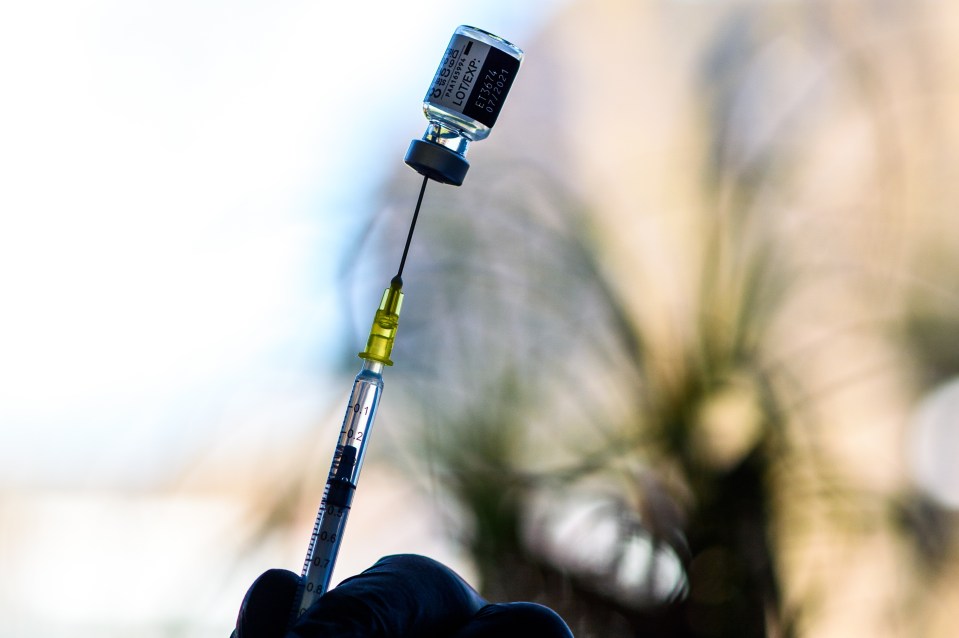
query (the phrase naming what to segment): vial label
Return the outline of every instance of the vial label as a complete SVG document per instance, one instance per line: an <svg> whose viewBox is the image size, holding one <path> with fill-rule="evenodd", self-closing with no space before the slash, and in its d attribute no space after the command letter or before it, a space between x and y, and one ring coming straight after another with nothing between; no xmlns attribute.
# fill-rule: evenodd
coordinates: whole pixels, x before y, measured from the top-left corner
<svg viewBox="0 0 959 638"><path fill-rule="evenodd" d="M458 33L452 39L424 101L476 120L491 128L497 118L520 65L519 60L497 48Z"/></svg>

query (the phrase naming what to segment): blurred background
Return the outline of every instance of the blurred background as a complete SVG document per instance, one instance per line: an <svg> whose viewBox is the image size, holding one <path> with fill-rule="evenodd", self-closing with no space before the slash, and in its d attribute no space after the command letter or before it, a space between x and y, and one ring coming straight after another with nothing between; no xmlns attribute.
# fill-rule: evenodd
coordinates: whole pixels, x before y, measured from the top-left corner
<svg viewBox="0 0 959 638"><path fill-rule="evenodd" d="M454 27L471 23L515 41L528 55L491 138L470 147L471 171L463 187L429 186L404 277L406 302L375 432L334 581L358 572L386 553L419 551L452 565L491 598L536 600L560 610L578 636L952 636L959 598L956 528L959 499L959 156L959 9L944 2L719 0L489 2L457 12L436 0L323 7L313 3L47 2L0 6L0 636L226 637L246 587L267 567L300 569L343 409L373 311L398 262L420 179L401 163L409 142L426 128L419 106Z"/></svg>

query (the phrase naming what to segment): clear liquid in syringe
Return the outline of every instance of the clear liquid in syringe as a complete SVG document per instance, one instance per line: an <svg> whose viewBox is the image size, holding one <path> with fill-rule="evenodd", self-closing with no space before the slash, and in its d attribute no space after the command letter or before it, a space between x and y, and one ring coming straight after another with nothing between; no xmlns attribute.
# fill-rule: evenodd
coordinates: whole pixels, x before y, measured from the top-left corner
<svg viewBox="0 0 959 638"><path fill-rule="evenodd" d="M355 490L383 385L382 374L383 363L367 360L356 378L346 411L315 524L302 573L302 596L297 615L302 614L315 599L327 591Z"/></svg>

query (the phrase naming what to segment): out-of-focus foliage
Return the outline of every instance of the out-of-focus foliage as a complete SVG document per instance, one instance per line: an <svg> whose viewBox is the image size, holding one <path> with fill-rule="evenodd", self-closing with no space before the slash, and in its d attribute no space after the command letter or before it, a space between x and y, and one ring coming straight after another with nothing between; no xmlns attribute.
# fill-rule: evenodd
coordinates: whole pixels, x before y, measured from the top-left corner
<svg viewBox="0 0 959 638"><path fill-rule="evenodd" d="M405 278L407 299L395 356L410 426L401 443L414 452L427 488L449 499L452 530L471 552L489 596L540 600L563 611L578 636L946 636L957 576L954 516L910 479L911 418L922 394L959 373L955 336L959 321L957 226L949 213L959 201L953 166L959 125L954 94L959 11L942 3L863 2L576 3L537 41L526 45L528 58L498 130L469 154L475 164L462 189L431 186ZM394 245L407 220L397 217L376 240Z"/></svg>

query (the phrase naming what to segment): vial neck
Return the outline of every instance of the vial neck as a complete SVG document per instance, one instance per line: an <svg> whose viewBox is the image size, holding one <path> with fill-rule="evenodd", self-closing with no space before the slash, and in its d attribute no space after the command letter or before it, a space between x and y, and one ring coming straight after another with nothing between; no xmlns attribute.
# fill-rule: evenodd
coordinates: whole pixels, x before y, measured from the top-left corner
<svg viewBox="0 0 959 638"><path fill-rule="evenodd" d="M436 121L431 121L428 126L423 138L423 140L443 146L451 150L459 155L464 156L467 150L469 140L462 136L458 130L448 128L441 123Z"/></svg>

